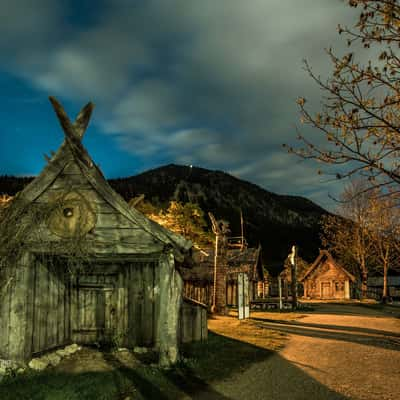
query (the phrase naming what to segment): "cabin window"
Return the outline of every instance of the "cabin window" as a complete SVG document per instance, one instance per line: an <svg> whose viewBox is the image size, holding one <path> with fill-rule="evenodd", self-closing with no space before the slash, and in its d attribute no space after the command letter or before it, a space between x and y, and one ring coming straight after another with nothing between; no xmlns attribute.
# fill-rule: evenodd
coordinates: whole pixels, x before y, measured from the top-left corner
<svg viewBox="0 0 400 400"><path fill-rule="evenodd" d="M63 209L63 213L64 217L69 218L71 218L73 215L73 208L68 207Z"/></svg>
<svg viewBox="0 0 400 400"><path fill-rule="evenodd" d="M335 282L335 290L338 291L343 291L344 289L344 282L341 281L337 282L339 281Z"/></svg>

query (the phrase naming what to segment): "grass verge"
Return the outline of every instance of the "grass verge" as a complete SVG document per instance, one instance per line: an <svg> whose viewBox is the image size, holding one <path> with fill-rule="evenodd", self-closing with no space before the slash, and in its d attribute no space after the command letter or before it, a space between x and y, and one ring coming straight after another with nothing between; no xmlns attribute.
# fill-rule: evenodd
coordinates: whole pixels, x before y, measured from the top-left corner
<svg viewBox="0 0 400 400"><path fill-rule="evenodd" d="M238 324L237 320L227 317L230 321L214 321L215 332L210 332L208 341L187 344L182 347L182 361L169 371L153 367L147 361L138 362L134 367L124 364L111 352L104 353L102 359L107 368L87 370L79 369L86 372L68 372L57 367L40 372L31 371L14 377L7 377L0 385L0 400L7 400L116 400L157 399L161 400L190 398L197 393L202 393L203 398L212 398L225 399L222 395L214 391L213 382L227 378L268 357L282 344L283 337L278 335L268 337L265 331L257 328L250 322ZM233 337L223 336L225 328ZM72 357L80 357L78 353ZM261 338L260 332L265 336Z"/></svg>

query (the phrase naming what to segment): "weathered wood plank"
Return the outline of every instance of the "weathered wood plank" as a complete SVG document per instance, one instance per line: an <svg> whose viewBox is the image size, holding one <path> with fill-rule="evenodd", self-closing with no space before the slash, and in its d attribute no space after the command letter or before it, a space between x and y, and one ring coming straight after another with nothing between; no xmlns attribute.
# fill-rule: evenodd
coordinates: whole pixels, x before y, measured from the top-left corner
<svg viewBox="0 0 400 400"><path fill-rule="evenodd" d="M33 325L32 348L32 353L38 352L40 348L40 312L41 314L40 304L39 285L40 280L39 261L35 258L34 269L34 287L33 292L34 290L33 307Z"/></svg>
<svg viewBox="0 0 400 400"><path fill-rule="evenodd" d="M142 320L144 343L147 346L151 346L153 343L153 323L154 303L153 299L154 287L154 280L153 269L151 264L143 264L143 301L143 309Z"/></svg>
<svg viewBox="0 0 400 400"><path fill-rule="evenodd" d="M128 243L139 244L142 246L148 246L150 250L157 242L152 236L140 229L132 228L125 228L108 229L110 228L103 229L99 227L95 227L93 234L94 240L106 242L123 242Z"/></svg>
<svg viewBox="0 0 400 400"><path fill-rule="evenodd" d="M138 329L138 344L141 346L145 345L144 340L145 337L144 332L143 320L144 318L144 295L145 297L144 282L143 265L144 264L140 263L135 266L136 274L136 279L135 285L137 288L137 295L135 303L136 303L136 318Z"/></svg>
<svg viewBox="0 0 400 400"><path fill-rule="evenodd" d="M10 336L9 343L9 354L10 358L21 360L26 360L26 342L27 320L26 318L28 305L27 300L27 292L26 288L28 284L30 276L29 271L29 262L30 260L29 253L25 253L19 261L15 273L15 284L13 287L13 292L11 298L9 318L9 332Z"/></svg>
<svg viewBox="0 0 400 400"><path fill-rule="evenodd" d="M123 228L140 229L138 225L129 220L125 217L115 211L107 212L102 211L104 210L100 210L97 214L96 229L108 229Z"/></svg>
<svg viewBox="0 0 400 400"><path fill-rule="evenodd" d="M127 274L126 268L122 268L118 275L118 280L117 289L118 293L117 300L117 307L116 316L117 314L116 323L117 321L116 335L118 339L118 346L127 346L127 315L128 311L127 292L127 287L126 272Z"/></svg>
<svg viewBox="0 0 400 400"><path fill-rule="evenodd" d="M40 352L45 348L46 342L46 331L47 309L46 305L48 293L48 287L47 272L45 268L42 263L38 260L36 264L36 289L35 308L36 312L35 325L34 339L35 343L35 352Z"/></svg>
<svg viewBox="0 0 400 400"><path fill-rule="evenodd" d="M64 295L64 302L65 306L64 319L64 343L67 343L71 341L71 332L70 325L71 313L70 315L71 309L71 292L70 277L64 273L63 277L63 281L65 286Z"/></svg>
<svg viewBox="0 0 400 400"><path fill-rule="evenodd" d="M33 341L34 312L34 305L35 291L34 287L35 281L35 257L31 254L29 254L29 264L26 273L28 274L27 279L27 295L26 299L27 303L26 312L26 318L25 341L25 349L24 353L25 359L29 359L32 353Z"/></svg>
<svg viewBox="0 0 400 400"><path fill-rule="evenodd" d="M159 325L158 327L160 308L160 300L161 302L160 293L160 275L158 265L158 259L152 262L154 275L154 289L153 293L154 299L153 324L153 329L154 345L157 349L159 346Z"/></svg>
<svg viewBox="0 0 400 400"><path fill-rule="evenodd" d="M70 311L71 319L70 317L71 340L74 342L80 342L78 333L77 332L79 324L78 318L80 318L79 307L79 301L78 303L79 296L78 277L73 277L72 282L71 289L71 296Z"/></svg>
<svg viewBox="0 0 400 400"><path fill-rule="evenodd" d="M66 189L88 192L86 191L92 190L92 187L82 175L63 175L63 173L60 173L56 180L52 183L48 190L66 190Z"/></svg>
<svg viewBox="0 0 400 400"><path fill-rule="evenodd" d="M208 332L207 313L207 309L205 308L203 308L201 312L202 314L201 334L201 340L205 341L208 337Z"/></svg>
<svg viewBox="0 0 400 400"><path fill-rule="evenodd" d="M56 337L57 319L57 312L58 312L56 300L57 290L54 274L50 267L48 269L48 279L49 291L48 298L47 323L47 327L46 348L48 349L55 346L56 342L55 335Z"/></svg>
<svg viewBox="0 0 400 400"><path fill-rule="evenodd" d="M140 269L136 268L132 262L129 269L129 301L128 305L129 313L129 337L131 346L139 345L141 337L140 328L141 314L140 295L140 291L138 283L140 278Z"/></svg>
<svg viewBox="0 0 400 400"><path fill-rule="evenodd" d="M129 293L128 285L128 281L127 281L129 274L129 264L125 263L123 270L124 271L120 273L123 275L122 285L123 283L123 291L122 293L123 297L121 303L122 310L121 308L123 323L123 335L124 333L123 342L123 346L128 346L128 339L127 335L129 334L129 304L128 291Z"/></svg>
<svg viewBox="0 0 400 400"><path fill-rule="evenodd" d="M40 204L52 202L54 201L65 193L65 187L55 188L51 187L40 195L35 201ZM105 205L107 204L104 199L99 196L93 189L85 189L83 188L78 191L84 198L86 200L92 205L94 204L95 206L100 205ZM105 208L108 209L108 207Z"/></svg>
<svg viewBox="0 0 400 400"><path fill-rule="evenodd" d="M63 277L60 272L59 266L57 264L57 278L56 282L57 286L57 313L56 336L56 341L57 345L64 344L65 340L64 334L65 330L64 324L65 318L64 313L65 315L65 304L64 300L65 292L65 285L63 279Z"/></svg>
<svg viewBox="0 0 400 400"><path fill-rule="evenodd" d="M9 354L8 349L9 339L10 335L9 330L9 319L12 291L10 287L12 283L12 278L11 271L6 271L4 275L5 282L8 282L6 289L3 285L0 289L0 338L2 338L0 341L0 358L7 359Z"/></svg>
<svg viewBox="0 0 400 400"><path fill-rule="evenodd" d="M73 160L67 163L62 171L62 174L67 175L82 175L82 172L75 160Z"/></svg>

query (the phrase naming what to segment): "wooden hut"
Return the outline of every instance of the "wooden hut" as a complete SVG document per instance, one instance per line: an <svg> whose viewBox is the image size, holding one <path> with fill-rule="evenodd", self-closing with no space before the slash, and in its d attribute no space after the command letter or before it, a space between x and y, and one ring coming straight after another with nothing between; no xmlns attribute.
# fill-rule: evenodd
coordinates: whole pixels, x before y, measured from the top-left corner
<svg viewBox="0 0 400 400"><path fill-rule="evenodd" d="M183 282L179 271L191 249L190 242L155 223L127 204L109 185L100 170L89 156L81 141L94 106L90 103L81 110L74 123L70 122L62 107L54 98L50 98L65 134L65 140L57 152L52 155L41 174L19 193L2 214L0 238L1 243L0 312L0 358L25 362L37 354L74 342L84 344L110 342L122 347L145 346L159 350L161 364L169 364L177 360L180 340L202 339L207 333L206 310L193 302L183 302Z"/></svg>
<svg viewBox="0 0 400 400"><path fill-rule="evenodd" d="M357 279L343 267L335 261L331 254L325 250L320 250L318 257L299 280L303 284L304 290L304 297L314 299L350 299L351 295L351 286Z"/></svg>
<svg viewBox="0 0 400 400"><path fill-rule="evenodd" d="M227 249L226 254L226 273L225 277L226 283L226 305L231 306L237 306L237 277L240 272L247 273L249 280L249 297L250 301L256 299L258 292L258 283L264 280L261 256L261 245L257 248L231 249ZM208 249L205 251L197 251L193 253L194 264L193 268L183 273L185 297L186 296L211 306L213 294L214 276L214 249Z"/></svg>

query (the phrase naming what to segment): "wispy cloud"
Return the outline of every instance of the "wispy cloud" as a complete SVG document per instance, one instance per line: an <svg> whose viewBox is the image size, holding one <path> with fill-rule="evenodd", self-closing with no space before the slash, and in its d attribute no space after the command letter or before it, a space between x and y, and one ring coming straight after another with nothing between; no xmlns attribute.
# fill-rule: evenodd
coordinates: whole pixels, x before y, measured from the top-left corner
<svg viewBox="0 0 400 400"><path fill-rule="evenodd" d="M2 64L43 91L78 101L93 99L97 106L96 124L106 133L115 136L122 150L150 160L162 152L172 161L223 169L255 182L271 190L306 194L323 202L324 196L321 192L321 178L316 175L314 165L301 163L281 150L280 145L293 139L299 115L294 99L303 94L315 101L320 94L302 69L302 59L307 57L320 73L327 76L330 68L322 48L335 44L344 52L343 42L339 42L335 31L337 23L352 24L354 12L341 1L323 0L288 0L218 1L206 0L195 2L154 0L134 4L125 0L117 0L92 10L97 16L86 26L75 27L65 18L69 11L66 3L43 0L35 2L6 0L7 13L0 16L0 59Z"/></svg>

